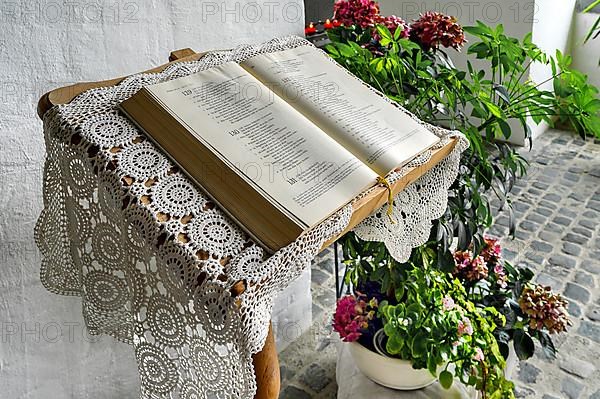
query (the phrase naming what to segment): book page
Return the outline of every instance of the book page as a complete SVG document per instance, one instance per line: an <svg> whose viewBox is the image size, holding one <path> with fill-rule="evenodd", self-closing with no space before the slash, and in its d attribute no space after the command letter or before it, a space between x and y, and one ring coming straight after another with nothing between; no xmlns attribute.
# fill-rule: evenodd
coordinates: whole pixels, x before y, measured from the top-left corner
<svg viewBox="0 0 600 399"><path fill-rule="evenodd" d="M237 171L275 204L308 227L313 226L347 203L366 188L374 185L377 175L300 113L268 89L236 63L228 63L219 67L148 87L150 94L209 148Z"/></svg>
<svg viewBox="0 0 600 399"><path fill-rule="evenodd" d="M311 46L302 46L294 49L264 54L251 58L240 64L292 106L296 108L378 174L384 176L439 141L436 136L416 121L381 97L344 69L335 63L323 52Z"/></svg>

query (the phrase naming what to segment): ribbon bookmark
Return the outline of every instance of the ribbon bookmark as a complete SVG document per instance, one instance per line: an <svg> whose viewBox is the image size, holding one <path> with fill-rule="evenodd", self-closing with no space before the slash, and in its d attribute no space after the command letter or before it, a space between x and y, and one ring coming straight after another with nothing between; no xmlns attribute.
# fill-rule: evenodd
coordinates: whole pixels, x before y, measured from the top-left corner
<svg viewBox="0 0 600 399"><path fill-rule="evenodd" d="M388 205L387 212L386 212L389 219L392 224L396 224L397 223L394 219L392 215L393 215L393 195L392 188L389 182L384 178L378 175L377 180L378 184L385 186L388 192Z"/></svg>

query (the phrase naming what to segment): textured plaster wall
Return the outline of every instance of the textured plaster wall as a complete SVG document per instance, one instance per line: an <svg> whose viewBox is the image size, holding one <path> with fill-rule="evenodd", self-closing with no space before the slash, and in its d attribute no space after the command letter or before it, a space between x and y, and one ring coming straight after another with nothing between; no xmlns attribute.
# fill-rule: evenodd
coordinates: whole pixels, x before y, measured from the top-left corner
<svg viewBox="0 0 600 399"><path fill-rule="evenodd" d="M138 385L136 368L130 348L107 337L92 339L86 336L82 323L80 299L49 294L41 285L39 279L40 256L33 241L33 228L42 205L41 190L44 147L40 122L35 114L35 104L40 95L52 88L86 80L99 80L136 72L165 62L170 50L187 47L199 50L226 48L242 43L262 41L278 35L303 32L304 14L302 0L260 1L253 3L228 1L154 0L1 0L0 5L0 340L0 398L128 398L137 396ZM292 295L303 298L308 294L310 278L298 282ZM310 319L310 302L306 300L309 314L296 313ZM280 316L293 319L293 315Z"/></svg>

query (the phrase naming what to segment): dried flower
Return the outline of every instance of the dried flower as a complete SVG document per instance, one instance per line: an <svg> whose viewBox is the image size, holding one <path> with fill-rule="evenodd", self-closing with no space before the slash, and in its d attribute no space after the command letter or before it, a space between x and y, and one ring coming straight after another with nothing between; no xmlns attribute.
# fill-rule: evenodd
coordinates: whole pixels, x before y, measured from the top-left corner
<svg viewBox="0 0 600 399"><path fill-rule="evenodd" d="M449 311L455 308L455 304L454 300L450 297L449 296L445 296L442 300L443 310L445 311Z"/></svg>
<svg viewBox="0 0 600 399"><path fill-rule="evenodd" d="M488 269L483 257L479 256L473 258L473 253L470 251L456 251L454 254L455 265L456 265L453 275L462 279L473 282L479 281L488 277Z"/></svg>
<svg viewBox="0 0 600 399"><path fill-rule="evenodd" d="M458 50L466 43L463 29L457 22L455 17L445 15L438 12L429 11L421 14L419 19L415 20L410 27L410 35L413 40L420 43L425 50L433 49L437 49L440 45L444 47L451 47Z"/></svg>
<svg viewBox="0 0 600 399"><path fill-rule="evenodd" d="M335 331L339 333L344 342L352 342L358 340L362 334L362 332L368 328L369 321L373 319L375 312L366 308L377 306L377 300L373 299L368 303L361 299L358 299L352 295L348 295L338 300L336 309L333 320L333 327Z"/></svg>
<svg viewBox="0 0 600 399"><path fill-rule="evenodd" d="M378 3L372 0L337 0L334 4L334 13L333 18L337 20L344 25L348 27L354 25L360 26L362 28L374 27L377 19L379 16L379 7Z"/></svg>
<svg viewBox="0 0 600 399"><path fill-rule="evenodd" d="M473 328L470 319L466 317L463 317L458 323L458 335L460 336L465 335L469 335L469 336L473 334Z"/></svg>
<svg viewBox="0 0 600 399"><path fill-rule="evenodd" d="M477 361L483 361L485 357L483 352L481 348L477 347L476 346L475 351L476 353L474 354L473 359Z"/></svg>
<svg viewBox="0 0 600 399"><path fill-rule="evenodd" d="M566 331L567 326L571 325L566 308L567 302L560 294L556 294L552 292L550 287L545 287L538 285L528 284L524 288L518 301L521 309L530 318L529 327L538 330L546 329L551 333L556 333Z"/></svg>

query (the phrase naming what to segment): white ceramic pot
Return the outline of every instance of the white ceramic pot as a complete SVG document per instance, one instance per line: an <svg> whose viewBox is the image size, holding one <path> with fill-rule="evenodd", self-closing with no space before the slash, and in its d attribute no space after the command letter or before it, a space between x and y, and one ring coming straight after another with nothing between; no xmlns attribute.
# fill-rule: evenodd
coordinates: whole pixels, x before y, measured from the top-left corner
<svg viewBox="0 0 600 399"><path fill-rule="evenodd" d="M417 370L413 369L410 361L383 356L368 349L356 342L349 343L350 352L358 369L367 377L373 381L383 386L399 390L412 390L424 388L436 381L436 377L432 376L430 372L426 369L421 369Z"/></svg>

